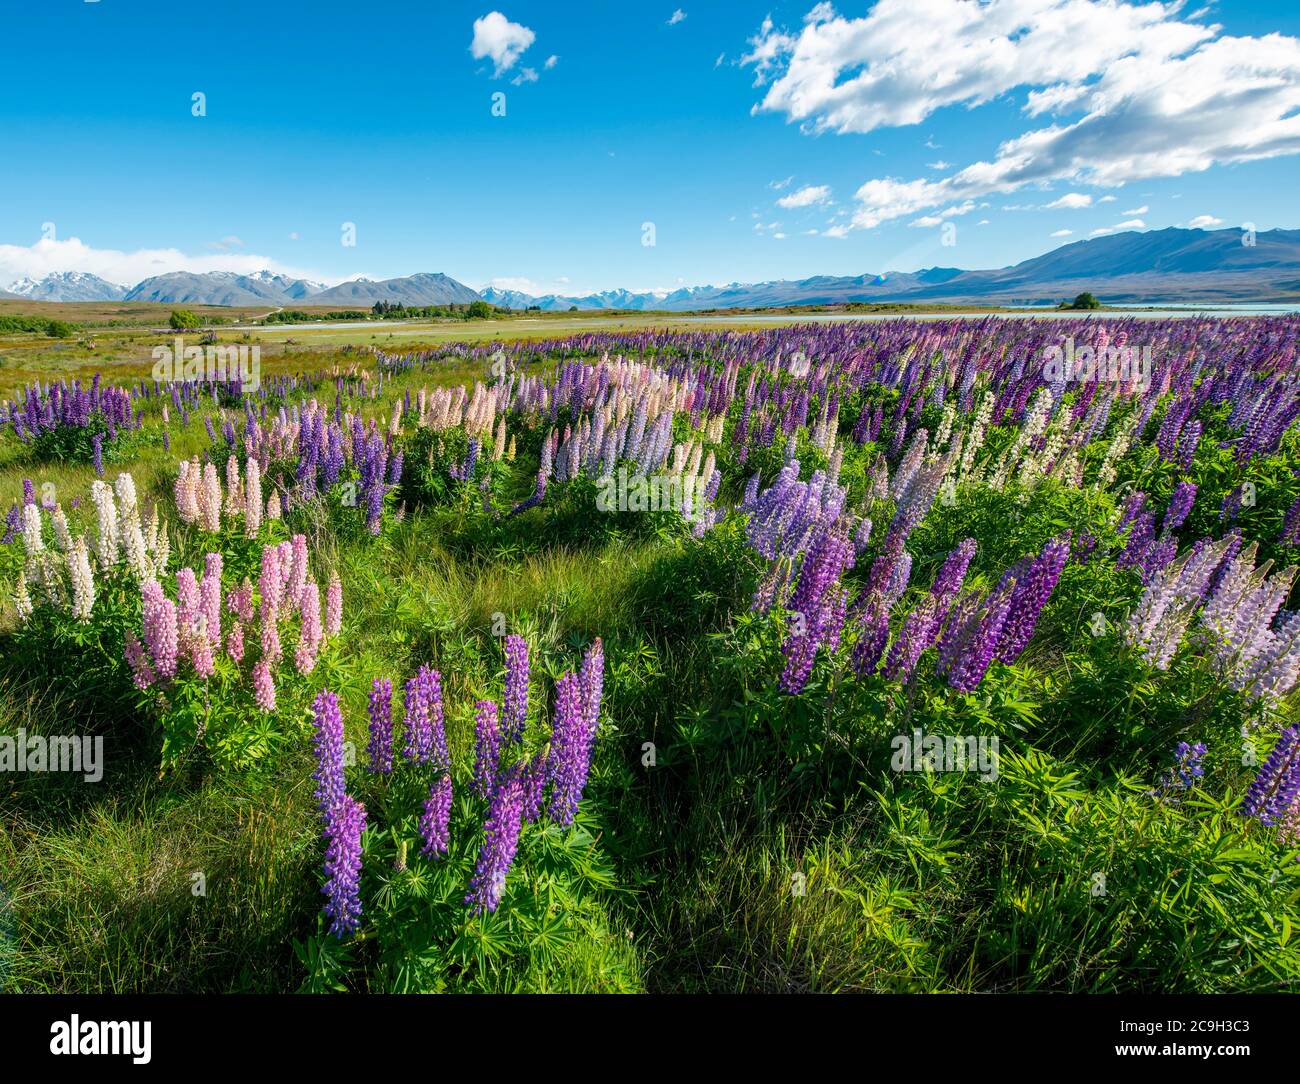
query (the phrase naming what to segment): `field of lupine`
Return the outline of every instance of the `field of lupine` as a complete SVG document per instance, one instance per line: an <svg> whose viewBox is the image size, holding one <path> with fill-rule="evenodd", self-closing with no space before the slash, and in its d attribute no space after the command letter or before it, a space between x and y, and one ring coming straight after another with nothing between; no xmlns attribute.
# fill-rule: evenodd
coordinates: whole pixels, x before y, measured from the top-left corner
<svg viewBox="0 0 1300 1084"><path fill-rule="evenodd" d="M14 388L0 412L0 988L29 991L1271 991L1300 989L1300 317L1267 319L898 321L794 326L758 332L653 332L463 346L398 355L348 349L294 356L302 371L234 382L163 384L107 360L95 380ZM50 769L61 737L104 738L102 779Z"/></svg>

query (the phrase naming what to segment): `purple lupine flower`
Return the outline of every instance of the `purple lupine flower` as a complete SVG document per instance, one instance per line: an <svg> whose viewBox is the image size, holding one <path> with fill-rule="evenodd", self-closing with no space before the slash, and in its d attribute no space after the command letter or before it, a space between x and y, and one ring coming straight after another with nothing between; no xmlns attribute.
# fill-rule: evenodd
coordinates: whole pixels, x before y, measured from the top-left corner
<svg viewBox="0 0 1300 1084"><path fill-rule="evenodd" d="M520 773L523 793L522 819L530 824L540 816L547 777L546 772L546 759L544 754L539 752L523 768Z"/></svg>
<svg viewBox="0 0 1300 1084"><path fill-rule="evenodd" d="M360 925L361 908L360 893L360 876L362 865L362 837L366 824L366 807L342 792L326 821L325 833L327 845L324 868L328 879L322 891L328 897L323 911L331 920L330 933L339 938L356 931Z"/></svg>
<svg viewBox="0 0 1300 1084"><path fill-rule="evenodd" d="M150 687L156 681L152 666L140 642L133 632L128 630L125 636L125 654L133 675L133 683L142 691Z"/></svg>
<svg viewBox="0 0 1300 1084"><path fill-rule="evenodd" d="M420 854L433 858L447 853L449 844L449 823L453 797L451 776L445 773L431 785L429 795L424 804L420 825L421 835L425 841Z"/></svg>
<svg viewBox="0 0 1300 1084"><path fill-rule="evenodd" d="M1284 518L1283 524L1279 539L1282 544L1288 546L1300 546L1300 496L1290 507Z"/></svg>
<svg viewBox="0 0 1300 1084"><path fill-rule="evenodd" d="M476 703L476 752L474 774L474 792L483 798L487 798L495 786L501 746L501 736L498 717L498 708L495 701L484 699Z"/></svg>
<svg viewBox="0 0 1300 1084"><path fill-rule="evenodd" d="M874 672L884 652L889 635L890 603L879 591L873 591L867 596L858 619L859 634L851 655L851 663L858 678L865 678Z"/></svg>
<svg viewBox="0 0 1300 1084"><path fill-rule="evenodd" d="M103 434L97 432L92 438L92 456L93 466L96 476L102 478L104 473L103 462Z"/></svg>
<svg viewBox="0 0 1300 1084"><path fill-rule="evenodd" d="M155 580L149 580L142 586L143 612L143 636L155 670L160 677L169 679L175 676L179 646L179 631L176 605L165 597L161 585Z"/></svg>
<svg viewBox="0 0 1300 1084"><path fill-rule="evenodd" d="M599 718L603 687L604 660L602 639L598 636L585 652L579 672L584 725L587 730L589 743L594 740L599 724Z"/></svg>
<svg viewBox="0 0 1300 1084"><path fill-rule="evenodd" d="M1274 826L1290 810L1300 795L1300 727L1293 726L1283 731L1249 788L1241 808L1242 816L1257 817L1265 826Z"/></svg>
<svg viewBox="0 0 1300 1084"><path fill-rule="evenodd" d="M505 888L506 880L517 850L522 819L523 787L519 778L506 778L496 787L491 797L488 815L484 828L484 840L464 903L475 915L494 912L499 904Z"/></svg>
<svg viewBox="0 0 1300 1084"><path fill-rule="evenodd" d="M376 678L373 682L369 700L369 736L368 753L370 760L370 771L385 774L393 772L392 680Z"/></svg>
<svg viewBox="0 0 1300 1084"><path fill-rule="evenodd" d="M1041 553L1018 580L996 649L996 657L999 661L1010 664L1018 658L1030 641L1043 608L1054 590L1069 556L1072 532L1068 531L1048 542Z"/></svg>
<svg viewBox="0 0 1300 1084"><path fill-rule="evenodd" d="M511 634L505 638L506 673L503 706L503 738L507 743L522 741L527 719L529 683L529 654L527 642L521 637Z"/></svg>
<svg viewBox="0 0 1300 1084"><path fill-rule="evenodd" d="M979 685L992 662L1011 607L1016 581L1008 579L994 591L981 609L977 609L967 626L970 634L963 638L961 649L952 660L948 673L949 684L960 692L971 692Z"/></svg>
<svg viewBox="0 0 1300 1084"><path fill-rule="evenodd" d="M1202 761L1207 751L1205 743L1201 742L1191 745L1184 740L1177 744L1175 755L1175 763L1162 777L1160 791L1163 796L1175 791L1185 791L1194 785L1196 779L1203 777L1204 771Z"/></svg>
<svg viewBox="0 0 1300 1084"><path fill-rule="evenodd" d="M931 595L942 601L951 601L960 590L972 559L976 551L976 541L972 538L967 538L949 553L931 588Z"/></svg>
<svg viewBox="0 0 1300 1084"><path fill-rule="evenodd" d="M312 703L313 723L313 744L318 764L317 770L312 777L317 783L315 794L320 812L328 818L345 796L344 752L343 747L343 720L337 696L328 690L322 690Z"/></svg>
<svg viewBox="0 0 1300 1084"><path fill-rule="evenodd" d="M1161 528L1162 535L1176 530L1182 526L1191 510L1196 496L1197 486L1191 482L1181 482L1176 487L1172 495L1164 516Z"/></svg>
<svg viewBox="0 0 1300 1084"><path fill-rule="evenodd" d="M446 771L450 771L451 765L445 734L445 727L440 672L423 665L417 675L428 712L430 740L430 760L434 767Z"/></svg>
<svg viewBox="0 0 1300 1084"><path fill-rule="evenodd" d="M565 673L557 683L553 727L547 771L550 787L549 817L559 826L572 824L585 785L589 767L591 743L584 717L581 679L573 673Z"/></svg>
<svg viewBox="0 0 1300 1084"><path fill-rule="evenodd" d="M407 680L404 689L404 715L406 731L405 757L414 763L423 765L428 763L433 752L433 739L431 715L426 686L418 675Z"/></svg>

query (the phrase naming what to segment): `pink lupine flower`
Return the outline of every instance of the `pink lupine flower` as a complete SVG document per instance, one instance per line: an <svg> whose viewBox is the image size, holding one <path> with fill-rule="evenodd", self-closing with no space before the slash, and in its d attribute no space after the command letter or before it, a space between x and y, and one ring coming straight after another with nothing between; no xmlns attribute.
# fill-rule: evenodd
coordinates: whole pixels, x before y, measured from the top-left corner
<svg viewBox="0 0 1300 1084"><path fill-rule="evenodd" d="M142 588L143 608L143 636L156 672L163 678L169 679L175 676L178 650L178 620L176 605L164 596L162 587L157 580L148 580Z"/></svg>
<svg viewBox="0 0 1300 1084"><path fill-rule="evenodd" d="M309 674L314 669L317 652L323 639L318 586L313 581L307 581L302 590L300 637L295 650L295 666L301 674Z"/></svg>
<svg viewBox="0 0 1300 1084"><path fill-rule="evenodd" d="M247 576L240 586L227 595L227 607L243 624L251 624L254 615L252 598L253 594L252 585Z"/></svg>
<svg viewBox="0 0 1300 1084"><path fill-rule="evenodd" d="M125 641L125 654L132 671L133 681L137 688L143 691L151 686L156 679L153 669L140 642L133 632L127 631Z"/></svg>
<svg viewBox="0 0 1300 1084"><path fill-rule="evenodd" d="M261 710L268 713L274 711L276 707L276 692L274 682L267 662L264 657L258 661L253 670L253 684L255 701Z"/></svg>
<svg viewBox="0 0 1300 1084"><path fill-rule="evenodd" d="M177 616L182 636L188 635L197 622L200 612L199 586L194 572L191 568L183 567L176 572L177 590Z"/></svg>
<svg viewBox="0 0 1300 1084"><path fill-rule="evenodd" d="M283 596L283 578L281 570L281 562L278 547L268 545L263 549L259 587L261 598L261 615L264 623L273 624L277 618L279 609Z"/></svg>
<svg viewBox="0 0 1300 1084"><path fill-rule="evenodd" d="M332 637L338 635L341 631L343 615L343 602L341 582L336 572L332 576L327 589L325 629L327 635Z"/></svg>
<svg viewBox="0 0 1300 1084"><path fill-rule="evenodd" d="M295 534L290 544L292 559L291 567L286 582L286 594L292 606L301 605L301 594L308 578L308 556L305 534Z"/></svg>
<svg viewBox="0 0 1300 1084"><path fill-rule="evenodd" d="M202 529L210 533L217 533L220 529L220 522L222 497L220 480L215 467L211 462L204 466L202 483L199 494L199 508Z"/></svg>
<svg viewBox="0 0 1300 1084"><path fill-rule="evenodd" d="M243 625L235 621L226 637L226 654L237 664L242 662L244 655L244 642Z"/></svg>
<svg viewBox="0 0 1300 1084"><path fill-rule="evenodd" d="M211 643L218 645L221 641L221 577L223 569L223 559L221 553L208 553L205 559L205 572L199 588L200 596L199 609L205 621L207 634Z"/></svg>
<svg viewBox="0 0 1300 1084"><path fill-rule="evenodd" d="M191 638L190 651L191 662L198 676L205 679L211 677L215 671L215 667L211 640L205 635L197 635Z"/></svg>
<svg viewBox="0 0 1300 1084"><path fill-rule="evenodd" d="M261 630L262 657L269 663L277 663L282 655L282 648L278 633L278 628L274 621L264 621Z"/></svg>

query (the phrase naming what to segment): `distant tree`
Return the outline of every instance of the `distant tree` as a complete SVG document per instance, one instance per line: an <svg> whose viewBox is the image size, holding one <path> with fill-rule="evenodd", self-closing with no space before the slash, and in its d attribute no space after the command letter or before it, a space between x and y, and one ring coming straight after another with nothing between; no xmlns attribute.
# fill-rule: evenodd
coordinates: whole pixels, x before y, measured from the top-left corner
<svg viewBox="0 0 1300 1084"><path fill-rule="evenodd" d="M1084 292L1079 294L1069 303L1062 306L1062 307L1074 310L1086 310L1099 309L1102 303L1090 292Z"/></svg>
<svg viewBox="0 0 1300 1084"><path fill-rule="evenodd" d="M568 311L571 312L575 312L579 311L577 305L571 305Z"/></svg>
<svg viewBox="0 0 1300 1084"><path fill-rule="evenodd" d="M73 335L75 328L70 324L64 321L52 320L47 324L46 331L47 337L62 339L70 338Z"/></svg>
<svg viewBox="0 0 1300 1084"><path fill-rule="evenodd" d="M482 319L491 317L494 311L492 306L486 301L479 299L470 303L468 310L468 316L472 319Z"/></svg>
<svg viewBox="0 0 1300 1084"><path fill-rule="evenodd" d="M196 328L201 324L199 318L192 310L173 310L170 315L169 320L170 327L174 330L182 330Z"/></svg>

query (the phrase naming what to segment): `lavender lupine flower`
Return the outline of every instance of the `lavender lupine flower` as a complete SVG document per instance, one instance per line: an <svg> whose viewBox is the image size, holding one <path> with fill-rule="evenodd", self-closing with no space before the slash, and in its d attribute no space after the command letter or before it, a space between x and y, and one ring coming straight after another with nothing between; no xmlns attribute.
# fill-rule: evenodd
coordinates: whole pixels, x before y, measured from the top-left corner
<svg viewBox="0 0 1300 1084"><path fill-rule="evenodd" d="M487 798L495 786L501 746L501 734L499 724L497 704L491 700L479 700L476 705L474 792L483 798Z"/></svg>
<svg viewBox="0 0 1300 1084"><path fill-rule="evenodd" d="M1300 496L1290 507L1284 518L1282 530L1278 540L1285 546L1300 546Z"/></svg>
<svg viewBox="0 0 1300 1084"><path fill-rule="evenodd" d="M420 823L420 828L424 843L420 854L433 858L447 853L449 844L449 823L453 797L451 776L445 773L431 785L429 796L425 802Z"/></svg>
<svg viewBox="0 0 1300 1084"><path fill-rule="evenodd" d="M103 461L103 434L97 433L92 437L92 458L93 466L96 476L102 478L104 474Z"/></svg>
<svg viewBox="0 0 1300 1084"><path fill-rule="evenodd" d="M540 816L546 782L546 759L544 753L537 753L522 769L520 775L523 792L522 819L530 824Z"/></svg>
<svg viewBox="0 0 1300 1084"><path fill-rule="evenodd" d="M550 787L549 816L557 825L566 826L571 824L576 813L589 770L591 740L584 717L581 679L573 673L565 673L557 683L553 728L547 770Z"/></svg>
<svg viewBox="0 0 1300 1084"><path fill-rule="evenodd" d="M433 738L427 690L418 675L407 680L404 687L404 712L406 735L404 754L409 761L422 765L428 763L433 751Z"/></svg>
<svg viewBox="0 0 1300 1084"><path fill-rule="evenodd" d="M961 639L960 649L951 653L952 662L948 671L949 684L960 692L971 692L980 684L993 660L1003 628L1011 608L1016 581L1009 578L994 591L982 608L976 610L959 635ZM945 655L941 643L941 658Z"/></svg>
<svg viewBox="0 0 1300 1084"><path fill-rule="evenodd" d="M360 877L362 865L362 837L366 824L365 806L343 793L327 820L325 832L327 843L325 870L327 882L322 891L328 897L323 912L331 919L330 932L340 938L359 929L361 916Z"/></svg>
<svg viewBox="0 0 1300 1084"><path fill-rule="evenodd" d="M1181 482L1176 486L1165 513L1161 527L1162 535L1176 530L1182 526L1191 510L1196 496L1197 486L1191 482Z"/></svg>
<svg viewBox="0 0 1300 1084"><path fill-rule="evenodd" d="M434 767L446 771L450 771L451 764L446 741L440 672L423 665L418 672L417 677L428 712L428 726L430 743L428 758Z"/></svg>
<svg viewBox="0 0 1300 1084"><path fill-rule="evenodd" d="M1029 643L1042 610L1053 591L1069 557L1071 542L1071 531L1066 532L1048 542L1041 553L1018 581L1005 622L1002 627L995 657L1000 661L1008 664L1014 662Z"/></svg>
<svg viewBox="0 0 1300 1084"><path fill-rule="evenodd" d="M318 783L315 793L319 810L328 818L345 796L345 784L343 738L344 733L342 716L337 696L328 690L322 690L312 703L313 723L313 745L319 766L312 777Z"/></svg>
<svg viewBox="0 0 1300 1084"><path fill-rule="evenodd" d="M384 774L391 773L393 768L392 684L391 680L375 678L369 698L369 737L368 751L371 771Z"/></svg>
<svg viewBox="0 0 1300 1084"><path fill-rule="evenodd" d="M878 590L868 594L863 604L858 621L859 634L851 655L851 661L855 674L860 678L865 678L874 672L884 652L889 636L890 603Z"/></svg>
<svg viewBox="0 0 1300 1084"><path fill-rule="evenodd" d="M602 639L598 636L585 652L579 672L579 679L581 688L583 717L589 742L593 741L599 725L599 718L603 689L604 656Z"/></svg>
<svg viewBox="0 0 1300 1084"><path fill-rule="evenodd" d="M1300 727L1293 726L1283 731L1250 787L1242 804L1241 812L1244 816L1257 817L1265 826L1274 826L1292 808L1300 794Z"/></svg>
<svg viewBox="0 0 1300 1084"><path fill-rule="evenodd" d="M527 719L529 683L529 654L527 642L520 636L511 634L505 638L506 672L503 705L503 739L509 743L522 741Z"/></svg>
<svg viewBox="0 0 1300 1084"><path fill-rule="evenodd" d="M484 830L484 839L465 901L473 914L491 913L495 911L504 892L507 876L516 854L522 819L523 787L519 778L510 778L502 781L493 793Z"/></svg>

